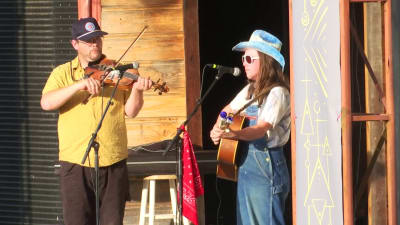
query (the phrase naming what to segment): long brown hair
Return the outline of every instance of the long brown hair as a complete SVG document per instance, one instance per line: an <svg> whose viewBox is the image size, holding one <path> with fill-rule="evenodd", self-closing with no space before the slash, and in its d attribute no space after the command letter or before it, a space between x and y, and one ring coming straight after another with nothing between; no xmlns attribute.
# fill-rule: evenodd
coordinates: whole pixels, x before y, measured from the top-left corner
<svg viewBox="0 0 400 225"><path fill-rule="evenodd" d="M269 93L271 89L277 86L281 86L287 88L289 91L289 79L285 75L280 64L274 59L268 55L258 51L260 61L259 78L257 81L250 81L250 86L248 91L247 100L248 100L255 96L258 96L259 93L266 92L258 98L258 106L261 106L265 98Z"/></svg>

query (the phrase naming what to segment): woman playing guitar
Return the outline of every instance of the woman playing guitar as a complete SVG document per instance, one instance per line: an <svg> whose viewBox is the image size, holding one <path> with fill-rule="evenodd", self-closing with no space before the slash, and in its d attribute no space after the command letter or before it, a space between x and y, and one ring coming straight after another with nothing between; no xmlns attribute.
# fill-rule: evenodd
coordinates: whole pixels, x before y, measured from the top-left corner
<svg viewBox="0 0 400 225"><path fill-rule="evenodd" d="M242 61L249 84L238 93L232 102L223 109L226 113L238 114L243 110L242 114L247 118L248 122L243 129L239 127L227 129L220 129L221 118L218 119L210 133L211 138L214 144L222 143L226 140L241 141L241 156L238 163L237 192L237 224L254 225L260 225L285 224L284 215L285 202L290 188L290 181L288 169L282 147L287 143L290 135L290 106L289 83L283 72L285 61L280 52L282 43L274 35L262 30L255 30L248 41L239 43L232 50L244 52Z"/></svg>

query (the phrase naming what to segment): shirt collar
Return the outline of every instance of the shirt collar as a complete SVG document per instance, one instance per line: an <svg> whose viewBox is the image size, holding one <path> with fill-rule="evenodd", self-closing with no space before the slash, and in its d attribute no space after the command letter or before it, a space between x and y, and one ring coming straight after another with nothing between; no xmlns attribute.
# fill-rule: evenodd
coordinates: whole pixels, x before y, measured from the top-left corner
<svg viewBox="0 0 400 225"><path fill-rule="evenodd" d="M80 67L81 67L80 63L79 62L78 56L76 56L71 62L72 69L75 70Z"/></svg>

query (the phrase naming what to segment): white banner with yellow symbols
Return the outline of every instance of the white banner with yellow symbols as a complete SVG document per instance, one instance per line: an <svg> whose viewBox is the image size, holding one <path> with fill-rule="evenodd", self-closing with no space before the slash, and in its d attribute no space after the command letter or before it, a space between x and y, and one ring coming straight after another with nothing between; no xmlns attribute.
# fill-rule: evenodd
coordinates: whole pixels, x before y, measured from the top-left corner
<svg viewBox="0 0 400 225"><path fill-rule="evenodd" d="M339 0L292 0L292 32L293 69L294 95L294 107L296 130L296 212L296 220L298 225L318 225L322 224L331 225L343 225L342 188L342 168L341 127L341 85L340 62L340 33Z"/></svg>

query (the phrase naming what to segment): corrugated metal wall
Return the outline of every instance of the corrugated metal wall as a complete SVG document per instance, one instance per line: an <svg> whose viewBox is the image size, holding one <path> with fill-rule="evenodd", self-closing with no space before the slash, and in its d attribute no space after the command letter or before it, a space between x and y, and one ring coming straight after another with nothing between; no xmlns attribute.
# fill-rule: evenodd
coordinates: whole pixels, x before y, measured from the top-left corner
<svg viewBox="0 0 400 225"><path fill-rule="evenodd" d="M77 0L1 0L0 5L0 224L36 224L40 225L53 224L62 224L62 212L59 191L58 177L54 173L53 165L57 160L58 156L57 135L56 130L57 112L45 112L41 110L40 103L41 91L51 70L57 65L73 58L76 53L69 43L70 35L70 25L77 17Z"/></svg>

